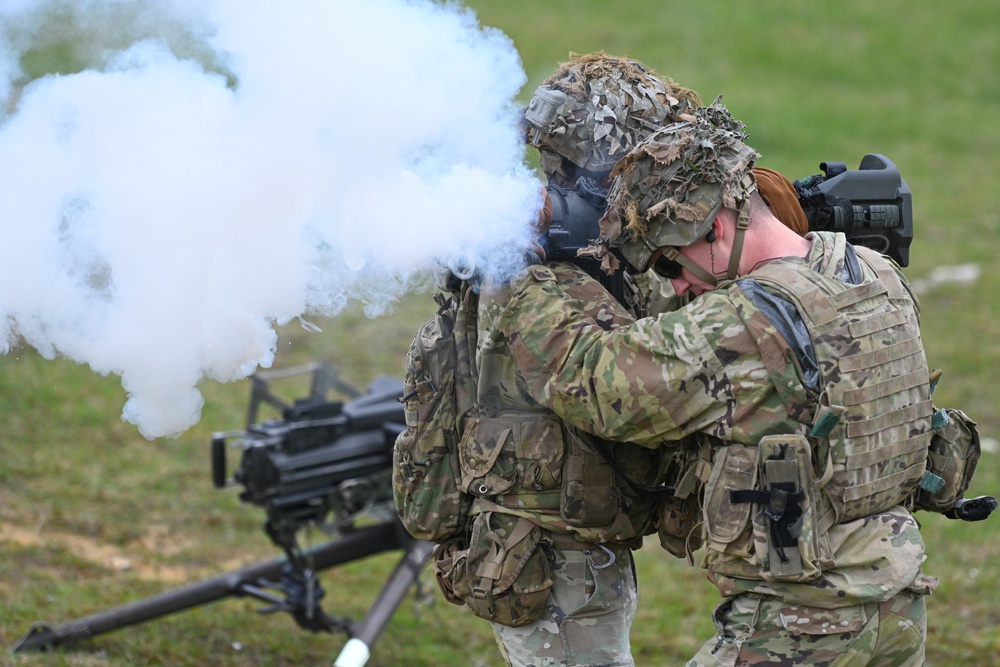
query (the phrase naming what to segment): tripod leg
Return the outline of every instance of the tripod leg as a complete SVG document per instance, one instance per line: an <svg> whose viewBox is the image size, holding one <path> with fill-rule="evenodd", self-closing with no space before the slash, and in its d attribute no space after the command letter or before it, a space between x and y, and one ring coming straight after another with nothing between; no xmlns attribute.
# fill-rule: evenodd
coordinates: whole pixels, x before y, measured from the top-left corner
<svg viewBox="0 0 1000 667"><path fill-rule="evenodd" d="M421 541L416 541L409 546L390 577L382 589L377 599L363 619L351 628L351 638L344 647L334 663L334 667L361 667L366 664L370 656L370 649L385 627L430 557L434 547L432 543Z"/></svg>

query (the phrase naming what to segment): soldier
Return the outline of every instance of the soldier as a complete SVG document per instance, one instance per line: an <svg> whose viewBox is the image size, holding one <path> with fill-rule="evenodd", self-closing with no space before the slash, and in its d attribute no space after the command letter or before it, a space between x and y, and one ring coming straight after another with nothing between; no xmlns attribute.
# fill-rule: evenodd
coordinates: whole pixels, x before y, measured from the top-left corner
<svg viewBox="0 0 1000 667"><path fill-rule="evenodd" d="M714 614L718 635L706 643L688 665L847 664L910 665L922 665L926 631L924 598L938 583L920 570L926 554L918 525L905 506L921 484L933 435L929 375L918 323L918 305L898 267L877 253L848 244L841 233L817 232L803 238L778 221L759 196L753 170L758 154L745 144L742 126L715 104L693 121L674 124L656 132L618 163L597 250L612 266L621 258L637 273L650 267L670 281L678 294L701 295L677 311L607 330L567 293L549 267L533 265L510 283L493 345L502 340L514 356L528 394L572 425L602 438L669 450L690 436L711 445L711 471L703 490L704 567L724 598Z"/></svg>
<svg viewBox="0 0 1000 667"><path fill-rule="evenodd" d="M457 445L463 499L458 504L407 502L396 502L405 526L412 527L407 505L426 515L461 507L467 513L465 530L438 546L433 563L444 596L491 621L505 663L517 666L633 665L628 634L636 611L636 585L631 549L641 547L642 537L655 531L656 489L661 470L660 453L642 446L618 445L612 448L563 422L529 395L506 346L495 330L499 306L475 281L445 277L444 284L461 305L451 326L459 347L457 381L468 365L468 381L457 384L474 387L472 400L459 399ZM575 57L541 85L540 91L559 91L560 102L544 128L534 128L529 137L540 149L543 169L551 183L573 189L583 176L599 191L618 157L657 128L689 114L698 102L696 95L629 59L599 54ZM545 265L565 289L608 331L633 321L632 313L575 263L556 260ZM422 468L398 456L399 488L433 486L441 477L419 481L410 472ZM397 444L417 441L427 407L413 404L413 425ZM419 402L423 377L414 379L410 400ZM428 491L427 495L438 499L448 494ZM414 350L410 358L431 357ZM440 516L427 523L441 524Z"/></svg>

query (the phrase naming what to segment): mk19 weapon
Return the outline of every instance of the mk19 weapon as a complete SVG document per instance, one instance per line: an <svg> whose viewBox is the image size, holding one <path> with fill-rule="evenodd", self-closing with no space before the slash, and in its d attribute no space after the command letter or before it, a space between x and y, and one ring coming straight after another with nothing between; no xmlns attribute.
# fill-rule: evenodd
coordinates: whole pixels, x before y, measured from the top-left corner
<svg viewBox="0 0 1000 667"><path fill-rule="evenodd" d="M14 651L50 648L70 643L233 596L254 598L269 604L261 613L286 612L304 629L314 632L344 631L351 637L334 663L334 667L359 667L367 662L371 648L429 558L434 545L411 538L399 522L392 503L391 474L392 445L398 433L405 429L403 406L396 399L402 395L402 381L386 378L377 379L363 394L340 379L330 365L317 363L282 371L261 372L253 376L246 429L212 434L212 479L217 488L241 484L240 500L266 509L265 533L284 551L284 558L254 565L58 626L38 623L14 645ZM348 562L397 548L405 552L364 618L358 623L326 614L320 603L326 595L315 573ZM309 396L288 404L271 389L271 380L311 374ZM302 530L317 528L331 536L329 544L304 551L297 538ZM226 449L231 444L243 452L232 479L228 479ZM258 421L262 403L280 412L281 418ZM331 400L328 395L335 389L349 400Z"/></svg>

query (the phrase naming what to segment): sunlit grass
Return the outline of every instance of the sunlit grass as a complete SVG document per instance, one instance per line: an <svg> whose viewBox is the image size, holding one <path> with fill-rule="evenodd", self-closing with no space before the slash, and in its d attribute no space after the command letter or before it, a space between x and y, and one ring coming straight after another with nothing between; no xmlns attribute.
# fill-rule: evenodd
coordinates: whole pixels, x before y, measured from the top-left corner
<svg viewBox="0 0 1000 667"><path fill-rule="evenodd" d="M941 264L977 263L983 271L975 286L946 285L921 296L924 337L931 363L946 370L936 396L938 404L964 408L993 439L1000 431L996 369L1000 367L1000 279L996 270L1000 216L1000 138L999 5L969 0L916 8L905 1L809 3L776 0L656 4L643 0L472 0L483 22L507 32L522 55L531 88L571 51L628 54L712 99L718 94L746 124L763 161L795 178L816 172L820 161L843 161L854 167L866 151L884 153L896 162L913 192L917 231L907 274L919 279ZM262 531L263 511L239 502L236 489L215 490L210 483L208 444L212 432L243 426L249 385L205 382L202 422L176 440L147 441L119 417L126 396L117 377L103 377L66 360L45 360L28 348L0 357L0 636L7 647L38 620L61 623L278 555ZM329 664L345 641L344 636L311 635L283 616L260 616L253 601L231 599L43 655L0 654L0 665L230 665L235 666ZM943 580L929 602L929 666L990 665L1000 649L1000 616L993 595L1000 586L1000 520L965 525L921 513L928 552L927 572ZM669 558L653 541L637 553L641 605L631 637L638 665L681 665L713 631L708 614L719 598L700 570ZM399 376L412 333L434 308L427 295L413 295L392 316L369 320L356 306L335 319L316 319L323 333L311 333L295 322L281 328L275 366L286 367L320 358L331 360L351 382L362 385L379 375ZM425 576L426 600L407 599L376 646L369 665L499 665L489 625L442 601L429 575ZM399 554L386 554L323 573L328 613L361 618ZM996 451L984 454L972 495L1000 492L1000 468ZM32 54L31 67L55 70L70 52L60 44L52 54Z"/></svg>

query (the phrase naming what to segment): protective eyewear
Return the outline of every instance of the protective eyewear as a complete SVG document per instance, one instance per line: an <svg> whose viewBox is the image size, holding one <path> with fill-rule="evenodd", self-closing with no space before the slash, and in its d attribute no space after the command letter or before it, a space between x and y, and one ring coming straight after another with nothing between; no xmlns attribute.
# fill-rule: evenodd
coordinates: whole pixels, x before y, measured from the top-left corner
<svg viewBox="0 0 1000 667"><path fill-rule="evenodd" d="M667 258L664 254L660 254L653 264L653 270L660 276L666 279L671 280L680 278L683 268L681 264L674 260Z"/></svg>

